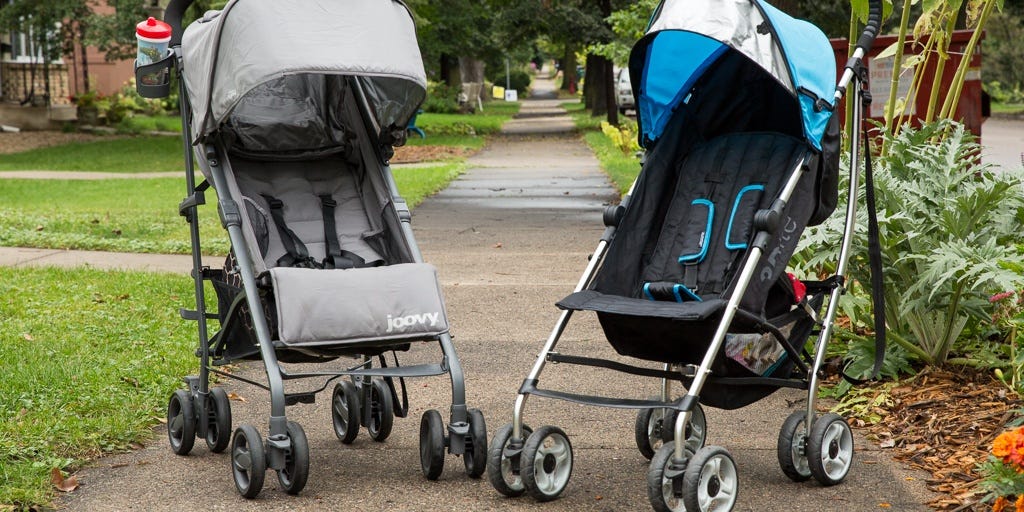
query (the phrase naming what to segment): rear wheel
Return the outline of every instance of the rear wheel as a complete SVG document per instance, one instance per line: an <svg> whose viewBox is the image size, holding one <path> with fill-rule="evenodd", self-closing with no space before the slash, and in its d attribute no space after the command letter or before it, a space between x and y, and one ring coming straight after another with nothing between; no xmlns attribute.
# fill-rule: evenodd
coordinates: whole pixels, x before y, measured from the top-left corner
<svg viewBox="0 0 1024 512"><path fill-rule="evenodd" d="M245 423L235 430L231 450L232 475L236 488L240 495L248 499L256 498L263 486L266 470L266 456L262 440L256 428Z"/></svg>
<svg viewBox="0 0 1024 512"><path fill-rule="evenodd" d="M351 444L357 437L360 425L360 412L359 397L354 385L348 381L341 381L335 385L332 395L332 404L331 413L335 436L344 444Z"/></svg>
<svg viewBox="0 0 1024 512"><path fill-rule="evenodd" d="M683 500L682 491L683 475L686 468L686 464L674 464L672 460L674 455L674 441L668 441L657 450L650 463L647 478L649 503L656 512L687 512ZM687 457L692 458L692 451L685 447Z"/></svg>
<svg viewBox="0 0 1024 512"><path fill-rule="evenodd" d="M196 424L195 413L192 406L192 397L186 390L176 390L170 398L167 411L167 429L169 442L173 452L178 455L186 455L190 452L194 445L196 434Z"/></svg>
<svg viewBox="0 0 1024 512"><path fill-rule="evenodd" d="M777 454L780 466L784 474L790 479L796 482L806 481L812 476L807 457L807 431L805 421L807 415L805 411L795 411L789 415L782 425L779 435L777 447Z"/></svg>
<svg viewBox="0 0 1024 512"><path fill-rule="evenodd" d="M383 442L388 438L393 428L394 416L393 402L390 388L384 380L380 379L373 379L370 391L370 401L369 406L371 410L370 422L367 426L367 430L371 438L377 442Z"/></svg>
<svg viewBox="0 0 1024 512"><path fill-rule="evenodd" d="M230 401L226 392L221 387L213 387L210 391L206 399L207 416L208 420L206 436L205 440L211 452L220 454L230 445L232 421Z"/></svg>
<svg viewBox="0 0 1024 512"><path fill-rule="evenodd" d="M735 462L724 448L716 446L706 446L697 451L690 459L683 476L683 502L687 511L709 512L714 511L728 512L732 510L738 494L738 478Z"/></svg>

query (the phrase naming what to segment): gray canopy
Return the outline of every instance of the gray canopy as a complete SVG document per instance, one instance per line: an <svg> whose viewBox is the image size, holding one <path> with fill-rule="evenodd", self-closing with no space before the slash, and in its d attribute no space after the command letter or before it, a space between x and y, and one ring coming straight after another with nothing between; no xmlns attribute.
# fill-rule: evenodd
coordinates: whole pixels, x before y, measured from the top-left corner
<svg viewBox="0 0 1024 512"><path fill-rule="evenodd" d="M357 88L371 109L373 126L366 127L380 136L391 134L404 141L404 128L425 96L426 80L411 13L402 2L391 0L231 0L222 11L212 11L187 27L182 38L183 73L191 104L195 136L197 140L221 128L236 109L248 111L246 118L274 117L298 103L317 103L305 109L324 118L326 112L340 109L338 102L353 96L334 92L323 86L347 76L354 78L344 86ZM281 90L306 91L317 90L314 94L280 96Z"/></svg>

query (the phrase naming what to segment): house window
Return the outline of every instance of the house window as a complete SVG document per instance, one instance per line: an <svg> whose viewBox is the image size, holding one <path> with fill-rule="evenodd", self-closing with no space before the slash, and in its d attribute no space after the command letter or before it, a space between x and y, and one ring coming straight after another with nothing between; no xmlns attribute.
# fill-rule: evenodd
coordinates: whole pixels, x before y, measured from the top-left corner
<svg viewBox="0 0 1024 512"><path fill-rule="evenodd" d="M5 55L5 61L23 63L41 63L43 59L43 49L35 36L35 28L25 23L21 31L13 31L9 33L11 52L9 57ZM56 23L53 30L47 31L46 37L50 45L60 45L59 35L60 23ZM9 4L12 0L0 0L0 9L5 4ZM58 57L50 63L57 64L62 64L62 59Z"/></svg>

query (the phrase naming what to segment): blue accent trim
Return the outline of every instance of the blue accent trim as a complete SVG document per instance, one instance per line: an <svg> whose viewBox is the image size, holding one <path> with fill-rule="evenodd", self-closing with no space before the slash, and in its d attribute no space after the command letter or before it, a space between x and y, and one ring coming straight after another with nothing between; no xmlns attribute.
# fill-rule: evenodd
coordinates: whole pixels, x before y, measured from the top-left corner
<svg viewBox="0 0 1024 512"><path fill-rule="evenodd" d="M749 185L741 188L736 197L729 217L725 239L725 247L729 250L742 250L748 248L748 243L745 241L741 243L731 243L731 230L738 207L744 194L751 191L764 191L764 185L756 184L758 185Z"/></svg>
<svg viewBox="0 0 1024 512"><path fill-rule="evenodd" d="M695 301L699 302L703 302L702 298L697 295L691 290L683 284L676 284L673 288L673 292L677 298L678 303L683 301L679 293L680 288L684 291L689 298Z"/></svg>
<svg viewBox="0 0 1024 512"><path fill-rule="evenodd" d="M700 241L700 249L697 253L679 256L678 261L680 264L691 263L700 263L707 254L710 243L711 233L714 215L714 205L709 199L694 199L691 204L696 205L702 205L708 207L707 221L705 229L702 235L703 240Z"/></svg>
<svg viewBox="0 0 1024 512"><path fill-rule="evenodd" d="M652 301L656 300L650 292L649 287L650 287L650 283L645 283L643 287L643 292L648 299Z"/></svg>

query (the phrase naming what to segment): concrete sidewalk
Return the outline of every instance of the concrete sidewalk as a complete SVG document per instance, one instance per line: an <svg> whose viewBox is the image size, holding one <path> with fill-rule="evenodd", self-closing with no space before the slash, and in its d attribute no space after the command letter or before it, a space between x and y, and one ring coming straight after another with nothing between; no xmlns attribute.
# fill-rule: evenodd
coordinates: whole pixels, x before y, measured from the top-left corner
<svg viewBox="0 0 1024 512"><path fill-rule="evenodd" d="M507 131L470 160L470 171L415 209L413 226L426 260L439 268L456 345L467 376L468 405L484 411L490 435L511 419L512 404L519 386L560 313L552 304L572 291L603 230L602 207L617 198L587 147L571 131L572 122L562 115L556 99L525 100L521 117L505 126ZM258 499L247 502L233 488L227 454L210 454L200 439L189 457L172 455L161 427L144 449L98 459L77 474L82 487L59 501L59 508L84 511L165 510L444 510L647 511L646 480L648 464L633 445L634 412L590 407L535 397L530 400L524 417L534 428L547 424L563 427L572 440L575 458L572 480L561 499L541 505L529 498L507 499L497 494L485 480L468 480L459 459L448 457L440 482L427 482L419 471L418 420L426 409L437 408L447 422L451 388L446 377L409 380L410 418L396 419L393 433L386 443L374 443L363 431L353 445L340 445L331 429L329 392L319 394L317 403L289 407L289 418L302 424L309 438L311 461L309 484L299 496L284 495L271 472ZM784 477L776 460L776 440L783 418L804 404L802 393L785 389L749 407L733 411L708 410L708 443L727 447L738 464L740 488L736 511L927 511L926 475L906 470L859 435L854 466L845 483L828 489L812 482L796 484ZM0 249L0 264L87 264L101 268L125 267L188 273L190 257ZM659 382L597 369L551 364L542 376L545 387L607 396L644 397L655 394ZM616 358L593 315L579 314L569 326L559 346L567 353ZM222 385L242 399L231 403L234 426L249 422L266 434L269 404L265 392L231 380ZM403 364L437 361L440 351L424 343L401 355ZM248 363L236 371L242 376L263 379L262 365ZM534 87L541 91L551 83L541 81Z"/></svg>

